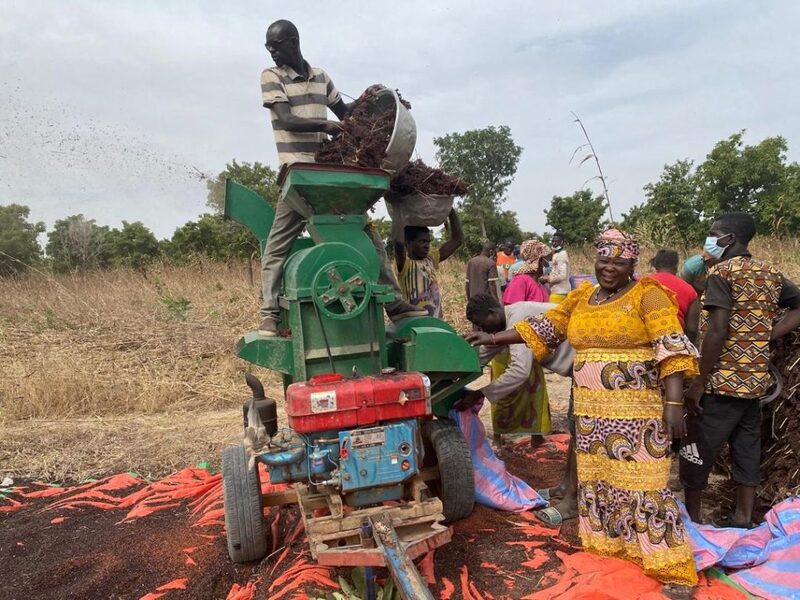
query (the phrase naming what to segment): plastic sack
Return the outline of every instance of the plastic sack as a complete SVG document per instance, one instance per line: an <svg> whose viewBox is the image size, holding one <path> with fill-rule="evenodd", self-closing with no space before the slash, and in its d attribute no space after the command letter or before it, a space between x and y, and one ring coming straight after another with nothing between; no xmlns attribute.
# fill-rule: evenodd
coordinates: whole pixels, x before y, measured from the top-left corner
<svg viewBox="0 0 800 600"><path fill-rule="evenodd" d="M473 464L475 483L475 500L479 503L502 511L519 512L546 507L548 503L532 488L525 482L507 471L505 463L496 456L486 436L485 428L476 411L480 409L480 405L464 411L451 410L449 416L461 429L468 443Z"/></svg>

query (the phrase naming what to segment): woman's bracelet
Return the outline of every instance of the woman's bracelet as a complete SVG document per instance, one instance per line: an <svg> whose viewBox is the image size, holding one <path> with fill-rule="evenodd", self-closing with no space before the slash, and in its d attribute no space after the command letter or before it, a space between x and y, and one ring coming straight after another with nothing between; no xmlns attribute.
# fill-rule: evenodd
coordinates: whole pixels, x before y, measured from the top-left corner
<svg viewBox="0 0 800 600"><path fill-rule="evenodd" d="M666 405L679 406L683 407L684 406L684 402L666 401L664 401L665 406Z"/></svg>

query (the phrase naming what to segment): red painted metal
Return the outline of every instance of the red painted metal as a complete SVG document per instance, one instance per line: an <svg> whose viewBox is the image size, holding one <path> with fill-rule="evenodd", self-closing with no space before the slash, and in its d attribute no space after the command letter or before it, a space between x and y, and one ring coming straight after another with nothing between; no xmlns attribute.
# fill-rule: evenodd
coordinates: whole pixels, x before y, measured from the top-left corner
<svg viewBox="0 0 800 600"><path fill-rule="evenodd" d="M302 434L356 427L386 421L431 415L429 380L424 374L413 372L389 373L348 379L336 374L316 376L309 381L291 384L286 391L288 425L293 429Z"/></svg>

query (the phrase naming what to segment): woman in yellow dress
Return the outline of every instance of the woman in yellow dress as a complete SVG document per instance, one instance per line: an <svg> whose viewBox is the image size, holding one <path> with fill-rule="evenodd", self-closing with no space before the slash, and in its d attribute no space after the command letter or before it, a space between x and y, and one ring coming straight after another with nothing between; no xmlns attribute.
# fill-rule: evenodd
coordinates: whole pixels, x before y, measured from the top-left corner
<svg viewBox="0 0 800 600"><path fill-rule="evenodd" d="M633 279L640 246L631 236L612 228L598 238L595 270L599 285L586 283L571 292L560 306L496 335L476 331L467 337L475 345L526 343L532 350L536 360L541 360L566 339L576 350L573 372L574 413L577 421L576 450L579 487L578 497L579 533L583 547L596 553L624 558L642 566L645 572L664 583L664 593L673 598L690 598L697 581L695 563L675 496L667 487L671 464L670 449L672 440L685 434L682 378L697 375L697 351L680 328L674 296L653 279Z"/></svg>

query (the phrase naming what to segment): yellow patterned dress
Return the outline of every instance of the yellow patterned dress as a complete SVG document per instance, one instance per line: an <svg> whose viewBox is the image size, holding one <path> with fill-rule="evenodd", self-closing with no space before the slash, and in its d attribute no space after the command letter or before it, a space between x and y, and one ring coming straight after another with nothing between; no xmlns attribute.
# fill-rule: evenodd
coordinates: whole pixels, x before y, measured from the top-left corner
<svg viewBox="0 0 800 600"><path fill-rule="evenodd" d="M595 287L587 282L575 290L556 309L514 325L539 361L566 338L576 350L574 365L574 409L577 423L576 446L579 487L579 533L584 548L597 553L628 559L643 567L645 572L663 582L694 586L698 582L695 564L674 494L667 487L671 463L670 442L662 426L663 401L660 381L671 374L682 372L687 376L697 375L697 351L683 333L677 317L677 305L672 294L653 279L642 279L621 297L599 305L591 305L589 301Z"/></svg>

